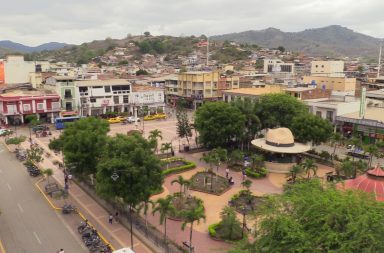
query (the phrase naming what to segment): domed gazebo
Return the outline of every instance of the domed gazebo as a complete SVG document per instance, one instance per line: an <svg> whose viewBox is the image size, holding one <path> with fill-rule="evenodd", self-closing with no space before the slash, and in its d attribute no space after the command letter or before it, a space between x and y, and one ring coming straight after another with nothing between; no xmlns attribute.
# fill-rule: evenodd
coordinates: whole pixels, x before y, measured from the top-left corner
<svg viewBox="0 0 384 253"><path fill-rule="evenodd" d="M292 132L287 128L268 129L265 138L260 138L256 139L251 142L254 146L260 149L265 153L266 159L265 165L267 169L271 172L282 173L288 173L291 168L297 161L297 155L306 151L310 150L310 146L305 144L295 142Z"/></svg>
<svg viewBox="0 0 384 253"><path fill-rule="evenodd" d="M377 201L384 201L384 172L378 163L378 165L374 168L370 170L369 170L364 174L355 178L355 179L346 180L344 184L344 189L354 189L363 191L368 193L372 193L374 194Z"/></svg>

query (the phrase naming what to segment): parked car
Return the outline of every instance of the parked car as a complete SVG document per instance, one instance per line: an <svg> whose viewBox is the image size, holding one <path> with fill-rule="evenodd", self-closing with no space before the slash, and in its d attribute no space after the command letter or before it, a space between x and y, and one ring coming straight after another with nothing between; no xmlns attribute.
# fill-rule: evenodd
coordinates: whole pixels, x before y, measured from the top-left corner
<svg viewBox="0 0 384 253"><path fill-rule="evenodd" d="M32 130L35 134L37 131L49 131L49 127L45 125L36 125L38 126L34 126L32 129Z"/></svg>
<svg viewBox="0 0 384 253"><path fill-rule="evenodd" d="M135 121L135 117L133 116L128 117L126 120L128 123L134 123ZM138 123L139 121L140 123L140 118L136 118Z"/></svg>
<svg viewBox="0 0 384 253"><path fill-rule="evenodd" d="M119 123L125 120L124 119L124 118L119 117L116 117L108 119L108 122L112 124L115 123Z"/></svg>

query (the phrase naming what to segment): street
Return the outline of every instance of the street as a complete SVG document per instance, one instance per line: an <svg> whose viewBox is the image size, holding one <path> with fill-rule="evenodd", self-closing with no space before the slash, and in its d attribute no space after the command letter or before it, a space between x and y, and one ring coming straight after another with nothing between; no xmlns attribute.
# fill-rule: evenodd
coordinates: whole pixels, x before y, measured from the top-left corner
<svg viewBox="0 0 384 253"><path fill-rule="evenodd" d="M87 252L83 246L78 235L74 234L64 222L60 213L56 213L48 204L44 199L40 192L35 188L34 183L36 179L32 178L28 175L24 166L15 158L14 154L9 152L1 142L0 147L0 208L1 212L0 217L0 238L7 253L55 253L62 248L68 253L74 253Z"/></svg>

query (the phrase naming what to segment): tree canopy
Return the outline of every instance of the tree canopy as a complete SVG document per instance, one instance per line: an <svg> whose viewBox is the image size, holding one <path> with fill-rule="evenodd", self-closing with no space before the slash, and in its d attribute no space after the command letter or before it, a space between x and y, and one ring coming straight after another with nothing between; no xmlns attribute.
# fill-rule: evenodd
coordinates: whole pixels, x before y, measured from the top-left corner
<svg viewBox="0 0 384 253"><path fill-rule="evenodd" d="M231 251L232 253L253 252L384 252L384 242L382 238L384 231L384 204L376 201L373 197L359 191L345 191L336 189L333 184L324 186L319 180L308 180L288 186L283 195L270 197L260 209L259 217L263 217L255 233L256 238L255 242L244 243L239 247Z"/></svg>
<svg viewBox="0 0 384 253"><path fill-rule="evenodd" d="M290 128L295 138L296 139L301 142L307 142L312 141L315 146L330 139L333 131L333 127L329 121L314 115L307 112L308 113L303 113L295 117L292 122Z"/></svg>
<svg viewBox="0 0 384 253"><path fill-rule="evenodd" d="M307 111L305 104L293 97L286 94L278 93L261 96L257 105L257 114L262 124L262 128L290 127L294 118Z"/></svg>
<svg viewBox="0 0 384 253"><path fill-rule="evenodd" d="M196 111L195 124L196 129L198 130L200 135L199 137L201 143L208 147L213 147L226 146L231 140L235 139L239 139L242 134L244 130L245 124L245 117L238 108L226 103L222 102L215 102L213 103L207 103L202 106Z"/></svg>
<svg viewBox="0 0 384 253"><path fill-rule="evenodd" d="M100 159L102 151L107 139L107 133L109 130L109 126L108 122L102 119L98 119L91 117L83 118L67 125L59 139L54 140L52 146L57 148L57 144L61 145L61 150L63 151L65 163L73 170L73 173L79 176L83 176L96 173L96 167L99 159Z"/></svg>

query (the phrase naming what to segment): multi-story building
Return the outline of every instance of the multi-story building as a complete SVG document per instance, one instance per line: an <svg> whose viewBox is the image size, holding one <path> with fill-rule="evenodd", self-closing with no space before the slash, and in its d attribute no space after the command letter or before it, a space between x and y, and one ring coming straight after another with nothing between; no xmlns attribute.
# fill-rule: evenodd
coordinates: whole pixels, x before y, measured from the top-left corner
<svg viewBox="0 0 384 253"><path fill-rule="evenodd" d="M293 63L285 63L282 61L278 59L264 59L264 73L284 73L294 75L295 71L295 64Z"/></svg>
<svg viewBox="0 0 384 253"><path fill-rule="evenodd" d="M312 61L311 64L311 76L320 76L325 77L323 76L330 77L344 77L344 61Z"/></svg>
<svg viewBox="0 0 384 253"><path fill-rule="evenodd" d="M44 88L50 90L54 91L60 96L61 100L61 109L68 112L69 111L78 111L79 109L78 98L77 100L76 94L75 81L75 77L67 76L51 76L53 77L48 77L45 82Z"/></svg>
<svg viewBox="0 0 384 253"><path fill-rule="evenodd" d="M260 85L250 88L242 88L230 90L227 90L223 91L223 101L228 102L234 101L237 99L242 99L246 98L257 99L261 96L268 94L275 93L281 93L282 91L282 87L278 85Z"/></svg>
<svg viewBox="0 0 384 253"><path fill-rule="evenodd" d="M142 107L147 107L150 109L160 107L164 110L165 105L164 100L164 93L163 89L154 87L147 85L140 85L134 84L124 79L111 79L107 80L96 80L76 81L76 89L81 116L86 116L90 115L95 116L107 113L108 112L114 112L118 113L127 112L133 116L135 108Z"/></svg>
<svg viewBox="0 0 384 253"><path fill-rule="evenodd" d="M178 98L178 77L176 76L165 79L164 88L165 101L166 103L175 105L176 102Z"/></svg>
<svg viewBox="0 0 384 253"><path fill-rule="evenodd" d="M334 91L344 92L350 95L354 94L354 93L356 89L356 78L337 77L323 76L306 76L302 77L302 82L306 84L310 84L315 86L320 89L326 90L327 89Z"/></svg>
<svg viewBox="0 0 384 253"><path fill-rule="evenodd" d="M44 122L54 123L54 118L58 117L61 109L60 106L60 98L58 95L46 90L26 89L22 89L18 88L16 89L9 89L4 90L4 93L0 94L0 117L1 121L5 124L20 124L24 123L25 116L32 114L36 114L39 119Z"/></svg>
<svg viewBox="0 0 384 253"><path fill-rule="evenodd" d="M222 75L217 71L213 71L207 72L199 71L197 72L188 72L180 73L178 77L178 96L184 98L189 102L191 107L196 108L201 105L206 101L214 101L221 100L222 96L224 90L235 89L239 88L239 76L226 76Z"/></svg>

